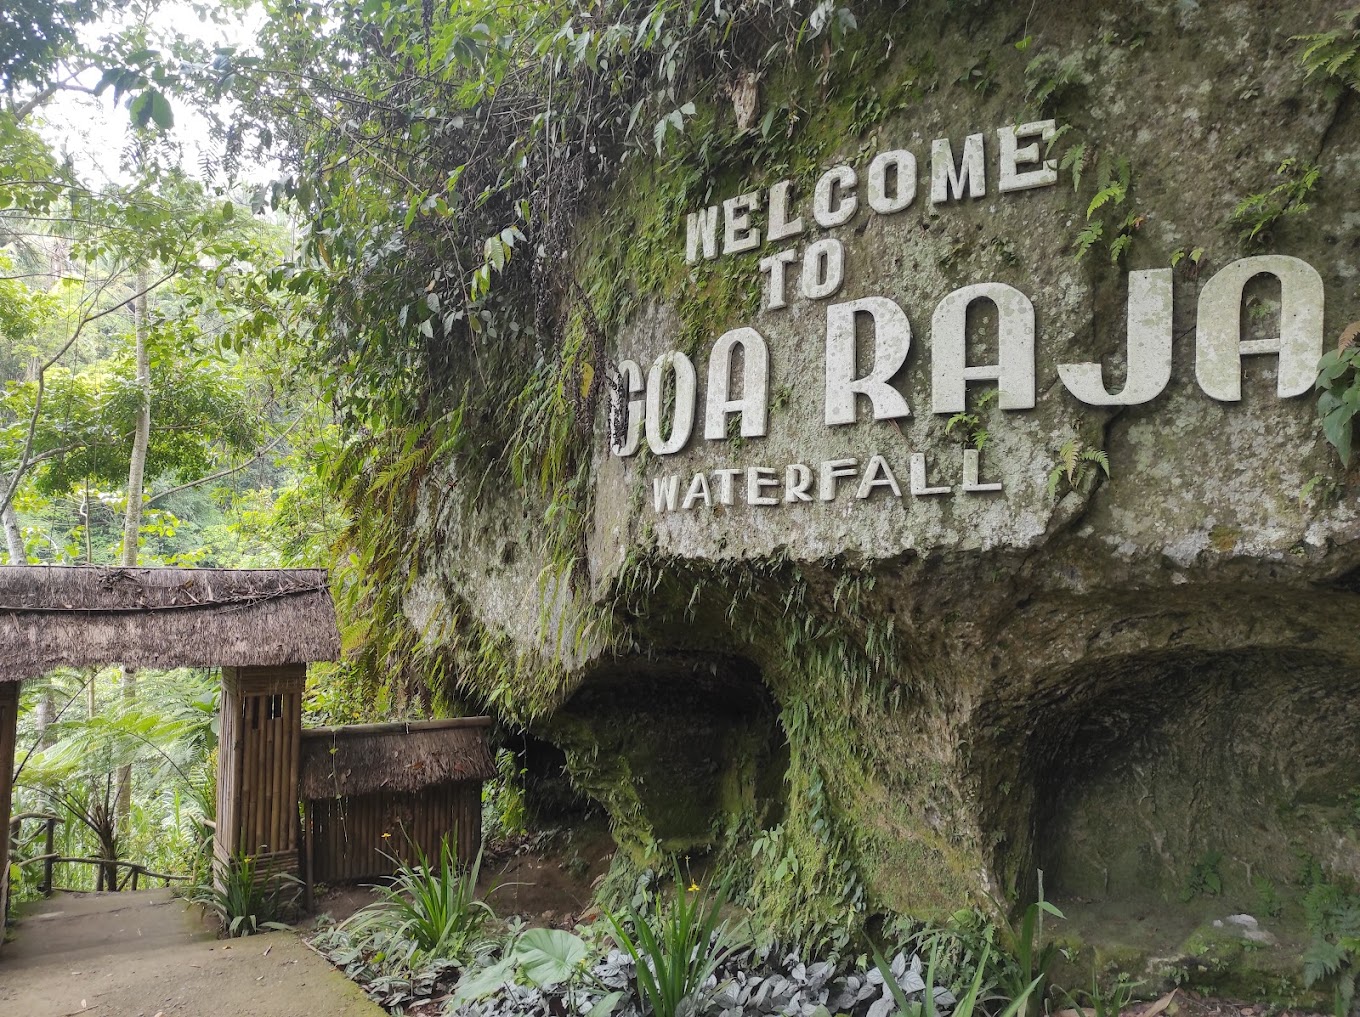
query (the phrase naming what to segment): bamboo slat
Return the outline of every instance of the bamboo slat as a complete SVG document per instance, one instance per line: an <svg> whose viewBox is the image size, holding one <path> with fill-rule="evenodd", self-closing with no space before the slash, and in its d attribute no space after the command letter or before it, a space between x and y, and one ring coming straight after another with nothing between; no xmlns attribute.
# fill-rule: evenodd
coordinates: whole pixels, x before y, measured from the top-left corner
<svg viewBox="0 0 1360 1017"><path fill-rule="evenodd" d="M298 664L275 667L223 668L223 757L219 762L219 818L213 853L221 866L244 854L254 858L258 879L267 879L278 871L299 872L301 865L298 847L298 788L302 690L306 668Z"/></svg>
<svg viewBox="0 0 1360 1017"><path fill-rule="evenodd" d="M309 871L314 882L338 883L380 878L396 870L389 854L410 865L417 860L417 850L435 864L443 837L448 837L461 864L471 864L481 846L481 782L471 781L437 785L416 793L377 793L352 797L314 800L307 802L308 823L305 833Z"/></svg>

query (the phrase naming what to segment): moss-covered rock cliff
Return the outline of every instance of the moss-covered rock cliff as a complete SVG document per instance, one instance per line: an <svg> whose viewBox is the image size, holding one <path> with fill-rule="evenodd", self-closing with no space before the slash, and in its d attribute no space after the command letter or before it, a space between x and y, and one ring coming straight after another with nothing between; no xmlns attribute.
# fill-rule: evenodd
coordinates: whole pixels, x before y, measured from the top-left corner
<svg viewBox="0 0 1360 1017"><path fill-rule="evenodd" d="M642 151L585 185L570 247L573 290L548 296L565 310L562 343L509 342L481 353L441 400L459 406L456 438L445 419L399 498L369 507L404 527L384 559L431 685L449 701L491 710L563 750L572 783L607 810L626 859L641 866L668 852L719 852L745 866L756 911L784 931L833 937L879 912L940 917L965 904L1003 905L1032 895L1040 868L1050 897L1186 916L1148 950L1172 952L1201 919L1181 898L1222 897L1224 915L1272 894L1287 903L1309 861L1337 881L1360 879L1360 634L1360 522L1352 478L1324 439L1313 394L1278 396L1276 356L1245 356L1240 401L1213 399L1196 377L1201 294L1211 278L1241 257L1283 255L1306 262L1322 278L1326 348L1360 315L1360 102L1347 82L1305 72L1299 35L1334 28L1332 3L1040 3L926 3L856 10L859 26L836 43L771 60L751 39L718 49L694 113L677 111L664 158ZM1035 307L1035 406L1002 410L984 382L968 384L968 417L932 412L933 312L952 290L982 282L1013 286ZM855 425L824 423L828 305L871 297L893 300L912 326L912 351L892 382L913 413L874 422L862 397ZM647 369L666 351L682 351L698 370L699 414L693 438L676 454L612 455L609 404L623 359ZM1154 400L1131 406L1087 406L1064 387L1057 365L1102 362L1110 391L1123 384L1129 273L1154 268L1171 272L1171 380ZM753 326L769 348L767 433L702 437L710 351L721 333ZM686 215L744 193L767 195L787 179L807 226L800 237L687 264ZM787 308L769 308L760 259L829 237L844 245L845 284L827 300L801 296L794 261ZM1052 119L1056 184L1000 193L998 128ZM972 134L985 136L984 195L931 202L932 141L949 138L956 158ZM877 153L907 149L919 172L914 202L888 215L867 208L866 172ZM737 469L733 502L657 511L657 480ZM858 471L833 500L783 501L786 466L852 459ZM1281 335L1282 285L1260 274L1242 292L1241 338L1249 343ZM834 165L858 171L859 211L830 229L812 223L812 190ZM968 310L969 363L996 361L996 309L982 300ZM778 504L748 505L747 469L772 467ZM854 497L872 455L882 455L900 483ZM963 492L963 453L981 448L981 478L999 491ZM911 454L926 454L929 483L950 493L911 494ZM867 372L872 340L861 324L859 374Z"/></svg>

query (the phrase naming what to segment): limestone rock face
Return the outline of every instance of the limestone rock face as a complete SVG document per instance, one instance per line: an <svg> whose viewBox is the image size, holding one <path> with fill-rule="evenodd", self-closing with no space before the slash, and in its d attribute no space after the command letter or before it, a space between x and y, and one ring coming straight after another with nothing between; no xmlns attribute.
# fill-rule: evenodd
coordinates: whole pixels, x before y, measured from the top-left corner
<svg viewBox="0 0 1360 1017"><path fill-rule="evenodd" d="M1336 879L1360 879L1355 803L1360 771L1360 517L1351 480L1322 436L1314 394L1279 395L1284 358L1243 348L1240 400L1215 399L1196 376L1208 335L1225 331L1265 347L1318 306L1291 304L1291 283L1258 274L1227 304L1202 299L1215 276L1243 257L1299 259L1318 274L1325 348L1360 314L1360 100L1332 98L1299 67L1297 35L1330 27L1332 3L1154 3L924 6L867 20L873 69L839 94L833 76L820 111L806 107L808 159L762 158L758 119L795 83L763 81L754 137L712 181L710 205L755 190L760 247L687 266L685 218L672 219L670 290L645 294L611 337L610 359L637 363L642 380L662 354L681 350L696 370L694 435L675 453L611 454L622 429L602 408L596 421L586 556L570 578L544 586L542 534L511 499L433 521L449 538L408 599L421 628L452 598L466 604L481 625L544 659L560 650L555 706L535 719L534 732L561 747L577 784L603 802L633 852L757 844L755 881L805 917L882 909L939 914L970 900L1031 894L1037 868L1058 899L1175 903L1212 869L1232 907L1248 910L1268 885L1285 893L1305 855ZM966 384L971 422L944 411L933 371L951 334L936 311L951 292L985 282L1014 288L1033 305L1033 406L1025 408L1023 372ZM875 421L868 398L855 398L856 423L827 424L828 341L838 305L884 297L906 315L911 349L890 382L911 412ZM1105 388L1117 394L1126 375L1130 271L1169 275L1170 379L1156 397L1132 406L1090 406L1068 391L1058 365L1102 363ZM725 331L753 327L768 350L766 433L741 437L736 414L704 438L711 350ZM1052 159L1085 144L1079 189L1067 165L1054 184L1002 193L999 128L1053 119ZM1242 200L1297 178L1303 164L1320 168L1305 210L1280 217L1250 242L1229 218ZM983 194L932 203L932 148L947 138L956 161L976 133L984 146ZM898 149L915 157L916 198L887 215L868 207L873 158ZM839 226L814 222L816 181L837 164L855 170L858 208ZM802 295L803 252L829 237L843 248L844 283L822 300ZM998 307L982 298L963 315L968 366L997 363ZM787 178L802 234L769 242L770 185ZM854 377L869 375L882 336L862 312L855 319ZM797 251L787 266L787 307L771 308L761 258ZM733 294L729 318L697 321L689 297L725 287ZM750 394L751 348L732 363L730 399ZM686 402L667 391L656 396L662 438ZM1091 205L1127 160L1125 197ZM1000 488L965 492L966 454L981 445L976 483ZM789 466L807 467L809 501L790 494ZM823 501L825 464L848 460L832 495ZM1104 235L1079 259L1073 244L1093 221ZM1068 478L1062 460L1103 452L1110 474L1090 457ZM866 98L893 107L860 123ZM1111 244L1122 232L1133 238L1113 265ZM666 508L666 477L677 477L676 509ZM617 202L647 202L647 195L615 188ZM912 455L925 458L913 492Z"/></svg>

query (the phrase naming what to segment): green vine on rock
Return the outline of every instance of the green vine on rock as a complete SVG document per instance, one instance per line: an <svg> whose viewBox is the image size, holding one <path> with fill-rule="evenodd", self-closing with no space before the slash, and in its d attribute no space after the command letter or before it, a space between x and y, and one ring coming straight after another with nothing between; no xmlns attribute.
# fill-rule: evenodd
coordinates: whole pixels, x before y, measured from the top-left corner
<svg viewBox="0 0 1360 1017"><path fill-rule="evenodd" d="M1307 43L1299 58L1309 78L1322 78L1328 101L1337 101L1348 89L1360 91L1360 6L1337 13L1336 18L1341 27L1327 31L1295 37L1295 41Z"/></svg>
<svg viewBox="0 0 1360 1017"><path fill-rule="evenodd" d="M1250 249L1263 247L1272 237L1277 226L1288 217L1302 215L1310 210L1309 198L1319 182L1320 168L1292 157L1282 161L1274 172L1283 180L1267 191L1247 195L1234 209L1229 218L1229 225L1237 230L1244 245Z"/></svg>
<svg viewBox="0 0 1360 1017"><path fill-rule="evenodd" d="M1360 410L1360 320L1351 324L1342 332L1338 348L1325 354L1320 361L1315 390L1319 392L1318 409L1326 439L1336 450L1344 466L1351 466L1355 419Z"/></svg>

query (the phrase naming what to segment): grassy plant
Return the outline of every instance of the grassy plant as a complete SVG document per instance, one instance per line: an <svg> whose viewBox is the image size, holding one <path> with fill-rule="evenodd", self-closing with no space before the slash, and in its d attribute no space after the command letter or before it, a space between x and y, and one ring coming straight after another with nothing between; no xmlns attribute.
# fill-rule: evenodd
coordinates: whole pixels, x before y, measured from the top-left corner
<svg viewBox="0 0 1360 1017"><path fill-rule="evenodd" d="M1328 31L1295 37L1308 44L1298 58L1307 71L1309 79L1322 79L1328 101L1337 101L1348 88L1360 91L1360 6L1336 13L1336 19L1342 26Z"/></svg>
<svg viewBox="0 0 1360 1017"><path fill-rule="evenodd" d="M1192 867L1181 895L1182 902L1188 902L1199 896L1215 897L1222 894L1224 887L1223 880L1219 867L1223 857L1220 851L1208 851Z"/></svg>
<svg viewBox="0 0 1360 1017"><path fill-rule="evenodd" d="M1062 995L1066 997L1068 1007L1079 1014L1084 1013L1092 1017L1118 1017L1133 999L1136 984L1121 975L1107 988L1101 987L1097 972L1093 968L1090 992L1080 990L1074 995L1063 991Z"/></svg>
<svg viewBox="0 0 1360 1017"><path fill-rule="evenodd" d="M999 926L1005 961L997 966L996 977L998 989L1011 1002L1023 1001L1022 1013L1034 1017L1041 1012L1051 967L1059 952L1056 943L1042 943L1043 916L1047 914L1060 919L1064 917L1060 910L1044 898L1042 875L1040 871L1038 899L1025 909L1018 926Z"/></svg>
<svg viewBox="0 0 1360 1017"><path fill-rule="evenodd" d="M635 905L629 905L627 925L607 910L606 915L619 942L634 960L639 993L656 1017L673 1017L687 1004L698 1008L707 981L720 965L742 945L720 919L720 912L728 897L731 881L725 880L708 900L696 883L685 889L677 868L676 875L677 898L667 910L657 897L649 914L644 914Z"/></svg>
<svg viewBox="0 0 1360 1017"><path fill-rule="evenodd" d="M359 939L383 938L410 950L405 959L413 965L422 960L444 959L460 963L467 961L486 940L485 926L494 916L491 907L474 895L480 870L481 851L469 866L460 866L447 836L442 839L437 867L431 865L421 849L416 848L416 865L400 865L390 886L375 887L381 899L363 909L342 924Z"/></svg>
<svg viewBox="0 0 1360 1017"><path fill-rule="evenodd" d="M958 428L960 440L967 446L982 450L990 439L990 435L982 421L987 410L999 397L999 389L989 389L980 396L972 412L959 412L950 417L945 426L945 434L951 434Z"/></svg>
<svg viewBox="0 0 1360 1017"><path fill-rule="evenodd" d="M1333 992L1333 1012L1336 1017L1347 1017L1352 1011L1360 984L1360 895L1330 881L1316 861L1309 859L1304 881L1308 888L1301 902L1308 927L1313 936L1312 942L1303 955L1305 984L1310 987L1330 981Z"/></svg>
<svg viewBox="0 0 1360 1017"><path fill-rule="evenodd" d="M229 937L243 937L257 933L263 929L283 929L289 927L279 921L295 907L301 884L297 877L287 873L277 873L265 880L258 879L255 863L251 855L232 860L221 872L218 879L192 885L185 894L186 899L215 914Z"/></svg>
<svg viewBox="0 0 1360 1017"><path fill-rule="evenodd" d="M874 961L897 1005L901 1017L937 1017L935 997L935 974L940 961L941 942L936 938L931 944L931 950L925 973L921 1000L918 1004L910 1002L893 975L890 966L877 948L873 950ZM992 956L992 947L989 942L984 947L966 991L955 1004L950 1017L969 1017L984 1013L986 978ZM1037 1012L1043 996L1042 983L1046 976L1040 975L1014 993L997 1017L1016 1017L1021 1013Z"/></svg>
<svg viewBox="0 0 1360 1017"><path fill-rule="evenodd" d="M1264 246L1271 237L1275 227L1286 217L1305 213L1310 209L1309 198L1320 180L1320 171L1318 167L1291 157L1281 161L1275 173L1283 180L1268 191L1248 195L1234 208L1228 224L1236 229L1245 246L1252 248Z"/></svg>
<svg viewBox="0 0 1360 1017"><path fill-rule="evenodd" d="M1355 416L1360 412L1360 341L1360 321L1348 327L1342 334L1342 345L1337 349L1326 353L1321 359L1315 389L1319 393L1318 410L1327 440L1335 448L1344 465L1349 466L1352 455Z"/></svg>

